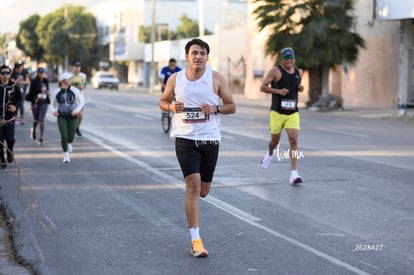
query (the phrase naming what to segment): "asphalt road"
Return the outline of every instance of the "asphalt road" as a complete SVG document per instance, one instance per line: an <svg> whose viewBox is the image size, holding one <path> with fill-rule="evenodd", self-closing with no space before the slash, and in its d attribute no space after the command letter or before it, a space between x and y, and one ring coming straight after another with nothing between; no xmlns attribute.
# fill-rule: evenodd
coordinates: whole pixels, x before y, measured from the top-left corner
<svg viewBox="0 0 414 275"><path fill-rule="evenodd" d="M1 172L0 197L13 219L13 241L18 260L38 274L414 274L414 182L414 121L391 117L389 112L365 111L352 111L317 113L301 110L302 129L300 139L301 157L298 170L305 182L297 188L289 185L289 161L283 157L288 147L285 134L279 149L279 158L275 158L267 170L258 165L268 143L268 103L236 96L238 113L222 118L223 139L211 195L201 201L201 235L210 254L207 259L193 259L190 254L190 239L185 220L183 179L175 157L173 142L161 129L157 95L103 91L90 91L91 102L86 106L82 137L75 140L70 164L63 164L55 118L48 117L44 147L29 140L29 124L17 126L16 163Z"/></svg>

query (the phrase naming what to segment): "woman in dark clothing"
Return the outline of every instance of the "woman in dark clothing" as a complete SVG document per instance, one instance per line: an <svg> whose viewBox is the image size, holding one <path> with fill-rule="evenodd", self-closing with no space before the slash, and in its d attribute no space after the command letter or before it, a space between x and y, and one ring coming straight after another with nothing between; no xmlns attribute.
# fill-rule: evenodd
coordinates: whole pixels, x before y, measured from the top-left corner
<svg viewBox="0 0 414 275"><path fill-rule="evenodd" d="M15 93L15 83L10 80L11 71L10 67L4 65L0 67L0 165L2 169L7 168L7 164L13 162L14 158L13 150L15 142L15 126L14 122L16 113L16 105L20 99L20 93ZM6 161L4 153L5 146L7 148L7 162Z"/></svg>
<svg viewBox="0 0 414 275"><path fill-rule="evenodd" d="M49 97L50 93L49 88L49 84L45 73L45 69L40 66L37 70L37 74L36 78L32 81L28 95L26 96L26 100L30 101L32 110L33 118L34 119L30 134L32 139L36 141L36 129L38 125L40 129L39 144L42 145L43 143L43 138L45 122L45 117L50 103L50 99Z"/></svg>

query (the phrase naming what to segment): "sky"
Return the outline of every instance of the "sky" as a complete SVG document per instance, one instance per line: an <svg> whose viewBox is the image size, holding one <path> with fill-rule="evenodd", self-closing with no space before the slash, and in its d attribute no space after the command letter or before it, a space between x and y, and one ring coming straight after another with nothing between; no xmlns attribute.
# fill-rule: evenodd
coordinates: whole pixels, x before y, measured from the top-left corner
<svg viewBox="0 0 414 275"><path fill-rule="evenodd" d="M5 33L18 33L19 27L19 23L34 14L45 15L68 4L83 6L87 8L96 5L100 5L104 2L113 2L118 4L121 2L128 5L128 2L134 2L139 0L49 0L42 3L32 0L0 0L1 6L1 14L2 24L0 24L0 34ZM179 16L181 16L183 10L186 13L192 13L187 15L194 19L198 18L198 8L191 8L189 11L187 1L195 3L197 0L157 0L158 4L162 4L164 2L173 2L177 1L175 9L173 10L157 9L157 15L161 23L168 23L172 26L179 23ZM204 4L206 11L204 18L205 22L205 27L211 31L214 31L214 23L225 23L227 17L222 14L226 0L204 0ZM177 16L171 17L171 13L173 13L177 11ZM235 12L234 9L227 8L227 11ZM168 22L161 21L168 18ZM234 14L229 17L234 18ZM151 18L151 16L147 16L147 18ZM143 22L148 24L151 22ZM48 4L42 4L46 2Z"/></svg>
<svg viewBox="0 0 414 275"><path fill-rule="evenodd" d="M40 2L31 0L0 0L1 4L1 14L2 24L0 24L0 33L9 33L7 32L17 33L19 28L19 23L27 18L32 15L37 13L42 16L57 9L61 7L66 3L70 3L70 4L88 7L102 1L103 0L52 0Z"/></svg>

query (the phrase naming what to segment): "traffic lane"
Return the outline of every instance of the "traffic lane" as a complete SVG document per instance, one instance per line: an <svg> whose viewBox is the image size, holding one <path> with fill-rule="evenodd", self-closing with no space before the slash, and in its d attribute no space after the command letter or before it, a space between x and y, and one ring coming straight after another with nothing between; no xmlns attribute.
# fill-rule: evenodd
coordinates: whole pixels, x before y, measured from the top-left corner
<svg viewBox="0 0 414 275"><path fill-rule="evenodd" d="M370 273L377 274L406 274L413 271L411 225L400 221L400 216L387 221L389 215L395 213L395 209L387 210L384 215L380 212L387 206L382 206L374 211L372 203L369 198L365 203L349 204L349 197L344 194L350 190L343 190L335 181L322 183L322 186L312 186L318 183L308 181L300 187L292 187L284 181L280 181L275 178L273 183L256 181L252 183L241 182L237 185L233 182L222 185L218 174L215 187L228 191L217 194L212 191L212 195L234 206L253 217L259 218L258 222L253 221L248 223L278 237L289 240L292 245L296 245L308 251L316 250L315 254L323 253L329 256ZM244 192L249 195L235 195L235 189ZM339 190L331 190L328 184ZM358 195L359 191L355 190L351 193ZM387 227L381 227L384 223Z"/></svg>
<svg viewBox="0 0 414 275"><path fill-rule="evenodd" d="M113 246L117 236L125 236L124 230L131 239L143 237L151 239L151 232L160 225L160 221L155 214L153 220L140 220L134 212L141 212L145 213L144 217L154 210L152 205L149 209L144 209L139 197L145 194L145 189L169 189L167 185L156 183L144 186L143 182L153 182L148 178L143 180L139 169L127 165L109 152L105 151L84 139L77 139L74 145L74 151L71 163L66 165L61 162L60 155L50 152L55 149L59 150L58 146L50 139L47 147L38 147L30 142L26 143L28 147L35 146L31 151L22 149L16 153L21 169L21 177L27 179L22 181L22 190L19 194L20 198L37 197L38 207L25 213L25 209L20 208L16 197L9 196L9 206L16 210L16 214L19 218L16 224L15 240L19 249L19 254L26 260L35 264L36 270L40 270L42 274L62 274L62 270L68 274L95 274L90 272L100 270L99 261L103 265L118 261L123 255L117 255L112 259L111 253L101 254L118 248ZM127 207L133 207L134 211L122 209L125 202L124 197L116 195L115 188L120 194L124 192L138 194L134 202L130 202ZM47 223L41 213L45 213L58 228L55 230L49 225L49 233L44 232L37 222ZM11 183L16 180L15 172L12 167L7 172L8 178L2 178ZM2 190L8 195L16 194L17 186L10 184L7 189ZM130 232L126 230L134 218L136 222ZM162 205L170 210L174 210L174 205ZM122 241L119 241L120 253L125 253L122 249ZM123 273L108 271L109 274ZM133 255L135 250L127 252ZM141 183L137 189L136 182ZM158 201L151 199L152 204ZM72 272L74 266L77 272ZM139 241L135 244L139 248ZM23 206L28 202L23 201ZM140 237L135 237L138 232ZM163 219L167 220L171 215ZM50 264L56 262L56 266ZM131 243L129 238L126 242ZM148 227L148 230L141 229Z"/></svg>
<svg viewBox="0 0 414 275"><path fill-rule="evenodd" d="M309 201L309 208L314 211L309 215L318 222L334 226L352 235L358 233L361 239L371 240L361 244L369 243L370 246L375 245L382 248L385 239L380 243L375 239L375 244L372 240L372 233L369 228L372 224L372 216L379 220L374 223L380 227L387 221L393 220L400 221L390 211L384 212L385 218L381 217L381 213L375 210L384 209L383 205L377 208L370 206L372 198L367 198L367 204L358 202L348 209L346 215L342 217L343 205L349 201L349 197L344 198L343 193L352 194L354 186L350 186L351 189L337 190L335 182L343 183L348 186L345 182L360 178L360 171L345 177L342 170L331 174L327 178L322 169L320 175L315 175L314 179L307 177L306 183L314 184L321 180L323 186L316 184L322 188L315 190L310 190L309 198L305 196L305 200ZM280 183L286 187L289 170L289 163L285 161L274 164L281 168L276 173L261 169L258 164L257 151L248 150L255 143L250 139L243 137L233 137L226 134L223 141L214 184L215 187L221 186L228 187L229 185L237 187L248 185L271 185ZM165 160L165 152L153 152L154 157L162 154L163 158L156 158L147 157L146 163L149 163L161 171L167 171L179 178L181 174L174 158ZM331 158L326 158L322 155L326 163L315 160L311 162L326 168L330 165L337 165L341 167L352 165L364 168L364 164L356 163L350 158L339 158L338 164ZM383 233L383 236L387 235L387 248L396 245L391 242L397 241L397 247L408 240L388 233ZM325 209L326 196L331 198L329 204L332 208L324 215L320 215L319 208ZM389 232L393 233L399 229L389 225L394 223L385 223L387 226L383 227L383 232ZM231 147L237 139L237 147L245 150L229 150L227 146ZM362 186L368 185L356 182L360 191L368 192ZM298 205L302 206L306 204L296 202L292 205L285 206L291 209ZM363 215L355 214L355 210L365 209ZM405 252L407 246L397 248ZM319 169L312 168L310 174ZM299 213L305 209L298 209ZM359 239L353 243L360 243ZM259 170L253 170L254 166ZM315 196L320 193L321 197ZM223 169L223 174L219 173ZM391 240L389 236L394 236ZM389 268L387 264L385 270Z"/></svg>
<svg viewBox="0 0 414 275"><path fill-rule="evenodd" d="M337 230L340 238L344 235L355 236L354 245L362 244L361 249L367 248L368 253L373 251L372 244L379 249L386 248L394 257L381 257L386 254L382 251L373 255L378 255L381 261L375 261L380 270L399 270L398 265L403 261L406 270L412 270L413 262L413 235L410 230L414 225L410 214L414 210L410 199L414 194L411 181L413 175L411 170L401 169L395 169L391 163L388 167L371 162L356 160L354 158L320 154L316 151L304 151L304 157L299 163L300 173L304 178L304 182L299 189L292 188L287 182L290 169L290 162L287 158L279 160L275 158L268 169L262 169L259 165L259 157L254 157L256 152L253 145L255 140L233 134L232 138L223 141L215 181L229 188L238 188L252 195L293 212L292 218L296 215L303 215L316 223L324 224ZM338 248L352 254L348 246ZM290 231L295 232L297 226L290 226ZM235 147L243 147L244 151L238 151ZM322 231L320 238L324 238ZM395 178L400 179L396 183Z"/></svg>
<svg viewBox="0 0 414 275"><path fill-rule="evenodd" d="M361 112L331 112L327 113L313 112L306 110L300 110L301 120L301 129L299 137L299 147L322 151L327 150L349 151L354 150L395 150L395 152L404 153L404 149L413 156L412 151L414 144L412 137L414 133L413 121L392 117L381 118L364 116ZM259 106L252 106L246 107L242 104L238 109L236 114L229 116L223 116L222 121L223 129L236 134L254 137L261 141L265 141L265 146L270 139L269 126L269 110ZM281 143L287 143L285 131L282 131ZM404 135L397 134L404 133Z"/></svg>
<svg viewBox="0 0 414 275"><path fill-rule="evenodd" d="M323 222L319 222L311 217L301 213L291 210L276 202L277 197L271 202L260 199L249 191L250 186L236 191L230 188L225 193L220 189L220 194L212 193L214 197L220 200L225 198L228 204L238 206L238 211L232 215L246 222L249 228L256 228L268 234L251 235L252 240L261 238L259 242L277 254L284 255L282 262L287 265L295 266L295 269L277 269L280 273L293 274L343 274L347 272L359 274L411 274L413 270L413 264L412 260L387 244L382 244L369 239L364 236L359 236L343 231L339 228L332 227ZM302 252L298 255L290 252L291 247L295 247ZM318 271L313 265L326 266L326 270ZM274 239L285 241L282 246L272 241ZM245 217L239 211L247 212L249 217ZM245 192L249 195L235 195L239 192ZM308 262L309 254L318 259L313 258ZM245 202L239 202L241 196ZM254 250L254 245L250 244L250 248ZM256 220L249 219L254 216ZM273 193L269 189L267 193ZM255 257L260 254L250 256Z"/></svg>
<svg viewBox="0 0 414 275"><path fill-rule="evenodd" d="M64 206L66 200L62 199L62 208L53 201L53 211L58 217L55 222L62 225L52 234L42 234L35 240L37 253L41 252L44 263L37 261L36 268L40 274L154 274L166 273L171 274L202 273L206 271L210 274L237 274L255 271L260 274L272 273L276 272L300 274L300 270L307 270L308 274L351 274L348 270L296 247L283 240L264 235L262 230L250 229L244 222L236 220L216 209L202 203L203 220L202 235L210 254L206 261L193 263L199 259L193 259L190 254L188 233L186 229L182 207L182 193L168 192L147 192L141 196L135 196L130 193L116 192L111 191L112 194L96 192L102 199L93 198L95 207L86 207L75 205ZM163 207L153 205L160 195L162 197ZM112 210L102 209L98 206L108 203L112 205ZM99 219L82 214L89 211L99 215ZM47 198L43 198L43 204L48 205ZM51 212L45 206L45 211ZM291 263L290 256L295 263Z"/></svg>
<svg viewBox="0 0 414 275"><path fill-rule="evenodd" d="M213 219L205 226L205 241L209 243L211 254L209 260L197 269L189 252L189 238L183 211L183 191L172 188L157 188L162 180L154 181L152 177L144 177L133 167L129 167L124 158L120 160L101 150L85 139L77 140L77 150L79 155L74 154L72 162L68 165L57 163L56 159L44 152L29 160L22 154L19 162L23 170L22 176L30 178L31 184L22 188L22 196L35 193L42 207L35 210L43 210L58 228L50 228L49 234L42 230L33 214L34 210L20 216L16 225L15 239L19 254L26 260L34 264L36 270L42 274L126 274L130 271L137 270L151 271L150 275L170 270L174 273L209 270L215 273L228 272L232 274L249 271L296 270L297 265L280 267L286 251L298 258L302 251L278 243L277 239L265 249L260 242L252 251L251 242L255 243L256 239L249 236L260 236L264 232L253 232L240 221L232 219L226 214L204 205L203 210L206 214L206 219ZM311 257L313 268L306 261L302 264L320 275L326 268ZM238 236L244 241L234 240L237 244L232 247L234 228L243 228ZM285 247L275 266L274 247ZM224 231L216 229L221 220L232 224ZM208 231L218 231L218 237L210 241ZM333 266L327 270L337 270L340 275L343 269ZM25 169L31 172L25 175ZM228 243L225 250L222 245ZM170 269L173 264L177 269ZM19 208L15 202L14 209ZM101 158L90 157L97 155ZM183 263L177 266L176 262ZM246 262L246 258L252 259Z"/></svg>
<svg viewBox="0 0 414 275"><path fill-rule="evenodd" d="M77 205L80 205L84 207L88 206L88 202L94 202L94 205L103 205L98 201L94 198L102 198L102 196L95 196L89 189L94 189L96 183L102 181L100 177L103 172L104 174L104 178L112 181L120 178L114 171L118 171L121 167L117 168L118 162L113 160L104 152L99 152L99 147L97 147L92 144L79 144L74 148L79 152L76 159L80 166L74 171L69 171L68 174L73 174L81 180L86 181L79 184L75 184L76 180L74 178L68 177L66 173L54 173L50 175L52 178L57 175L61 176L65 179L69 180L68 185L70 181L69 190L69 191L64 191L65 195L74 191L70 191L71 190L76 190L75 196L65 199L64 195L54 195L55 190L66 189L55 185L55 181L53 181L50 188L39 185L37 188L37 192L44 192L50 194L50 197L54 199L57 197L62 201L62 207L55 206L55 203L53 203L53 211L61 209L62 214L57 213L55 216L60 217L66 217L66 215L62 215L68 211L66 207L70 206L71 209ZM65 228L72 224L81 224L74 228L79 228L83 229L82 225L86 223L86 229L93 229L94 233L100 231L87 223L89 220L92 221L97 220L87 215L82 214L85 213L96 212L92 210L88 210L80 209L72 215L69 216L77 218L75 221L67 222L63 221L59 222L56 221L56 218L52 219L55 223L60 228L59 224L62 223L62 227ZM88 168L87 164L91 160L87 158L83 161L82 155L87 156L99 156L99 165L110 166L113 170L108 170L108 173L104 173L107 169L98 169L98 167ZM45 197L47 197L46 194L39 194L39 197L43 197L42 201L42 205L48 205ZM68 232L75 232L76 236L82 237L83 230L77 231L73 229ZM75 258L74 265L77 266L77 258L84 258L77 256L77 253L72 252L73 257ZM83 242L86 245L87 249L78 244L77 247L82 247L81 251L90 251L87 248L90 246L87 243ZM90 233L85 235L87 236L79 239L80 241L87 240L91 239ZM267 266L268 264L264 262L264 269L272 270L277 267ZM87 266L82 262L80 262L81 270L89 270ZM52 243L57 243L59 247L65 247L66 242L62 243L57 242L54 239ZM39 170L33 169L32 172L31 178L34 178L34 182L41 182L34 177L33 173ZM122 176L124 176L128 170L125 167L125 165L121 165L123 170ZM93 241L94 239L92 237L91 243L93 248L99 240ZM60 263L59 268L64 264L59 262L59 258L52 261ZM183 236L189 235L188 234L187 230L183 229ZM53 166L45 164L41 167L47 167L51 168ZM77 140L78 143L84 142L86 139ZM41 181L45 183L45 177L41 176ZM102 232L110 232L112 232L105 228ZM92 259L95 267L98 262ZM97 253L99 259L105 258ZM57 247L50 250L46 249L44 250L53 251L57 249ZM261 255L262 248L256 254ZM82 199L88 194L90 194L87 199ZM105 201L104 204L108 205L112 203ZM42 252L43 258L48 253ZM90 151L87 155L83 150ZM63 164L59 163L60 167L65 167ZM85 179L85 174L87 174L89 178ZM95 176L99 178L99 181L95 180ZM50 270L51 266L47 266L47 270ZM51 252L53 257L56 253L55 252ZM60 237L60 239L65 240L65 237ZM39 245L37 245L37 250L40 250ZM81 165L80 161L87 162L82 164ZM68 252L76 248L70 249L69 247ZM24 156L21 156L21 159L24 160ZM88 256L94 253L87 253ZM22 246L25 247L34 247L32 246ZM151 199L150 201L152 202L155 200ZM40 175L45 174L40 172L40 174ZM91 188L88 186L92 184ZM181 209L179 212L183 213ZM109 216L108 218L110 221L111 219ZM23 226L27 229L29 227ZM35 159L41 159L39 157ZM111 194L115 194L112 191ZM72 205L74 201L75 205ZM124 211L118 211L121 213ZM120 231L118 229L114 231ZM110 233L106 234L110 236ZM187 244L187 241L183 242ZM84 171L80 168L82 167ZM73 160L71 164L73 164ZM33 162L30 164L34 164ZM47 213L48 211L44 211ZM112 226L112 228L116 226Z"/></svg>
<svg viewBox="0 0 414 275"><path fill-rule="evenodd" d="M262 149L257 150L258 146L267 148L268 132L262 130L267 127L267 121L259 119L269 110L247 107L249 108L239 108L237 114L230 116L223 116L223 145L228 144L234 144L237 148L228 152L221 150L220 155L220 159L225 155L229 155L238 156L231 159L229 166L239 166L241 171L237 171L230 173L232 182L235 182L235 175L243 175L247 178L251 177L251 167L258 167L258 163L260 158L263 153ZM305 113L304 117L309 120L309 128L313 129L315 123L320 124L323 122L330 127L335 127L326 135L320 135L323 130L318 131L319 136L314 139L319 141L319 145L324 144L332 144L333 140L337 145L340 140L340 146L348 146L347 144L356 144L360 143L361 135L365 135L365 133L359 133L360 129L383 129L387 121L368 119L361 119L356 122L354 118L344 117L334 117L323 114ZM340 167L348 167L334 175L326 174L324 169L314 168L309 174L320 171L322 175L318 175L313 179L306 176L305 181L311 183L321 181L333 186L332 182L338 181L340 182L359 178L365 174L363 168L348 177L342 176L348 174L346 170L354 170L353 164L357 164L364 168L364 162L355 163L353 159L359 155L354 154L350 154L343 158L346 165ZM303 147L305 156L309 158L316 157L315 163L328 168L336 164L332 161L336 155L340 155L339 151L324 152L318 151L314 151L313 148ZM328 222L351 231L354 224L360 224L355 217L347 217L346 222L341 224L341 219L335 219L336 215L335 211L340 211L342 204L338 204L333 212ZM276 176L268 175L266 185L274 181L286 182L289 175L289 166L288 161L284 160L283 166ZM389 210L385 218L379 218L377 224L382 225L384 220L400 221L399 216L395 217ZM352 190L342 191L328 188L329 192L334 194L333 199L338 198L341 202L341 192L348 192L352 193ZM374 134L366 133L370 135L370 142L359 146L359 153L363 154L360 149L367 148L362 146L368 146L372 147L372 142L376 140ZM376 210L383 208L367 207L364 203L357 202L355 208ZM361 222L362 225L355 228L362 231L366 230L365 225L369 227L371 223ZM367 193L366 184L362 182L357 188ZM246 159L239 157L246 155L252 157L252 161L243 164ZM386 158L387 163L394 163L395 159L402 160L401 156L397 156L391 160ZM376 174L375 168L382 170L381 166L374 165L373 171L367 170L366 172ZM387 225L382 228L386 231L393 231L395 227ZM309 140L310 130L306 128L302 132ZM288 145L282 141L281 150L288 150ZM375 194L379 196L368 198L368 202L374 201L382 194ZM406 224L410 224L409 219L404 218L404 213L401 219ZM396 237L397 245L406 240ZM366 219L370 218L370 212L366 210L366 215L362 215ZM323 158L327 160L325 163L319 162L319 158ZM173 169L169 165L160 169ZM326 194L328 191L318 190L322 194ZM410 176L406 177L402 176L401 180L409 179ZM405 194L404 188L400 189L400 193ZM390 177L380 177L380 179L390 179ZM373 158L371 157L369 164L372 164ZM355 128L349 128L349 125L354 125ZM256 178L260 173L254 173ZM399 195L390 200L394 201ZM162 144L167 147L168 142ZM401 251L407 250L405 246ZM386 187L390 184L383 183ZM246 135L249 139L243 139ZM151 146L151 144L145 144L145 146ZM163 162L160 158L157 162ZM401 234L404 236L410 236L406 234ZM341 125L346 129L341 129ZM378 212L374 215L378 217Z"/></svg>
<svg viewBox="0 0 414 275"><path fill-rule="evenodd" d="M378 165L391 166L397 168L410 170L414 173L414 168L411 164L414 160L414 142L411 136L414 135L413 127L407 128L406 123L402 122L397 119L391 122L375 119L361 119L356 122L352 120L344 121L339 125L324 126L322 128L319 123L307 124L302 128L299 140L300 148L307 151L317 151L320 155L324 154L328 158L332 156L342 156L374 163ZM399 137L394 136L398 133Z"/></svg>
<svg viewBox="0 0 414 275"><path fill-rule="evenodd" d="M304 172L306 182L321 182L326 183L331 187L335 185L331 182L353 181L361 177L363 182L352 188L366 192L371 192L364 181L371 180L376 183L380 180L384 189L379 188L378 190L387 190L389 181L393 178L400 178L403 184L412 177L408 171L393 173L389 173L380 166L376 165L377 157L368 155L369 159L368 164L372 164L371 169L365 169L365 162L355 162L354 159L364 155L367 148L371 148L379 142L383 146L382 141L377 141L376 136L369 132L373 130L383 129L389 122L381 120L361 118L355 123L355 118L347 116L338 118L319 113L313 113L305 112L304 117L308 120L307 125L302 131L306 141L313 140L318 141L318 145L336 143L338 147L358 145L357 153L343 155L341 151L334 150L328 151L315 151L313 147L301 147L305 157L300 163L300 170ZM229 164L242 168L230 175L234 183L235 175L242 175L249 179L253 173L256 177L264 172L251 173L251 167L258 167L260 158L265 150L257 148L267 148L268 133L265 129L266 121L258 119L269 112L261 108L241 107L236 115L228 116L223 116L223 142L222 147L228 145L234 145L229 152L221 150L220 159L225 155L237 156L230 159ZM158 150L152 153L161 156L154 164L163 162L163 156L172 151L172 144L167 138L159 143L158 126L156 121L150 125L155 125L155 130L149 143L144 138L136 140L138 144L143 145L141 149L148 148L157 149L157 144L162 144L167 151ZM289 163L287 159L282 159L279 163L283 163L283 167L277 173L276 178L269 173L267 177L268 182L276 181L287 182L289 175ZM311 131L316 125L320 125L323 121L329 128L333 127L332 132L326 135L316 135L313 139ZM406 156L401 156L397 153L384 158L388 165L394 166L398 162L404 162ZM312 167L311 171L305 173L306 167L302 167L302 161L306 162L306 157L313 159L317 167ZM328 192L336 194L340 202L342 192L352 193L352 189L341 191L328 188ZM407 194L405 187L400 185L399 192L402 196L396 196L391 199L395 206L395 200ZM361 209L372 209L356 198L356 209L362 204ZM280 150L286 151L288 147L284 134ZM375 203L381 197L382 193L376 193L376 197L372 197L367 201ZM335 174L331 173L331 166L343 166ZM341 155L346 158L338 158L344 162L339 165L332 160ZM354 217L350 217L342 226L352 225ZM396 216L389 212L385 220L395 220ZM160 169L174 169L169 161L168 165L160 167ZM247 156L253 157L246 163L242 156ZM362 139L365 144L361 144L361 136L366 134L368 138ZM404 213L401 219L408 224L410 219L404 218ZM378 178L370 179L371 174L380 175ZM394 127L405 126L394 122ZM379 218L378 222L383 222L385 218ZM367 129L363 133L357 134L363 129ZM385 223L383 229L390 228ZM357 226L363 231L365 226ZM337 205L336 210L341 209L340 205ZM364 217L369 218L370 212ZM382 209L373 207L373 210ZM364 177L367 172L368 179ZM386 171L383 177L382 171ZM323 194L324 190L318 190ZM339 221L333 220L333 224ZM326 160L322 163L320 159ZM312 174L316 174L313 179ZM375 183L372 188L376 187ZM386 138L383 134L382 138ZM308 174L312 177L306 176Z"/></svg>
<svg viewBox="0 0 414 275"><path fill-rule="evenodd" d="M245 164L250 165L250 163L248 162ZM112 139L115 140L117 139ZM121 121L123 121L122 119Z"/></svg>

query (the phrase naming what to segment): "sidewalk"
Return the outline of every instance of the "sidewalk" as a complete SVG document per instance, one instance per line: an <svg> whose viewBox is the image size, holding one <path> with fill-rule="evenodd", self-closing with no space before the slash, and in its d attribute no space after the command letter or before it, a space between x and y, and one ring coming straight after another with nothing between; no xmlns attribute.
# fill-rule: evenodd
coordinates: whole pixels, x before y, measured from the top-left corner
<svg viewBox="0 0 414 275"><path fill-rule="evenodd" d="M364 109L348 108L345 106L344 110L336 110L324 112L319 113L342 112L358 116L369 118L390 118L392 117L410 120L414 118L414 108L407 109L405 116L399 117L397 109L374 109L376 108ZM233 97L237 105L238 104L266 107L266 108L270 108L271 100L271 95L265 95L258 99L254 98L248 98L243 94L233 94ZM133 92L145 94L149 94L149 88L143 87L137 87L132 84L120 84L120 89L129 92ZM155 96L160 96L161 94L160 89L155 88L153 94ZM305 102L299 102L298 105L301 111L305 109Z"/></svg>
<svg viewBox="0 0 414 275"><path fill-rule="evenodd" d="M30 272L10 259L10 255L12 252L10 246L11 245L9 239L5 226L5 222L3 221L3 217L1 212L0 215L0 274L21 275L26 275L31 274ZM0 203L1 205L1 200Z"/></svg>

